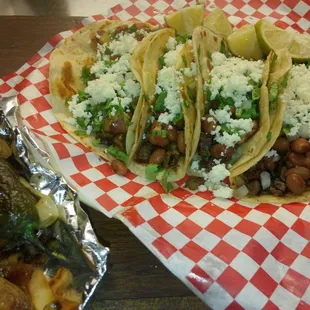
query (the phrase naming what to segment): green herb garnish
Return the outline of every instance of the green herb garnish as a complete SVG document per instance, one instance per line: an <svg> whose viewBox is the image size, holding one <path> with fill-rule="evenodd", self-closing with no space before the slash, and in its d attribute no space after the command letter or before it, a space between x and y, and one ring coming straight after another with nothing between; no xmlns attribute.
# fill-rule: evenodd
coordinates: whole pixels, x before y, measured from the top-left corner
<svg viewBox="0 0 310 310"><path fill-rule="evenodd" d="M112 51L108 48L110 47L106 47L104 53L106 55L112 55Z"/></svg>
<svg viewBox="0 0 310 310"><path fill-rule="evenodd" d="M111 145L107 148L107 152L113 156L114 156L121 161L125 163L127 163L128 159L128 155L124 152L118 150L118 149Z"/></svg>
<svg viewBox="0 0 310 310"><path fill-rule="evenodd" d="M186 35L184 36L178 36L175 38L177 43L178 44L182 44L186 43L187 40L191 39L191 36Z"/></svg>
<svg viewBox="0 0 310 310"><path fill-rule="evenodd" d="M273 83L270 88L269 92L269 96L270 108L273 110L275 108L275 104L278 96L278 85L277 83Z"/></svg>
<svg viewBox="0 0 310 310"><path fill-rule="evenodd" d="M285 125L285 128L284 126L282 130L286 136L287 135L288 135L293 127L293 125L287 124L289 125Z"/></svg>
<svg viewBox="0 0 310 310"><path fill-rule="evenodd" d="M164 56L160 56L158 59L160 69L162 69L165 65L165 63Z"/></svg>
<svg viewBox="0 0 310 310"><path fill-rule="evenodd" d="M163 175L162 178L161 184L163 188L167 193L171 191L173 188L172 184L169 181L168 183L168 179L170 172L169 174L169 170L166 170Z"/></svg>
<svg viewBox="0 0 310 310"><path fill-rule="evenodd" d="M95 78L95 76L94 75L90 73L90 69L88 67L84 66L82 69L81 79L83 82L83 83L87 85L87 83Z"/></svg>
<svg viewBox="0 0 310 310"><path fill-rule="evenodd" d="M187 67L188 63L187 65L187 60L185 56L186 55L182 55L182 60L184 67Z"/></svg>
<svg viewBox="0 0 310 310"><path fill-rule="evenodd" d="M133 33L137 31L137 26L135 23L127 29L128 34L129 33Z"/></svg>
<svg viewBox="0 0 310 310"><path fill-rule="evenodd" d="M157 164L148 164L145 169L146 178L150 180L155 181L156 179L157 174L164 168L159 167Z"/></svg>
<svg viewBox="0 0 310 310"><path fill-rule="evenodd" d="M255 100L256 100L260 99L260 89L258 85L256 84L257 85L253 85L252 95L252 99Z"/></svg>
<svg viewBox="0 0 310 310"><path fill-rule="evenodd" d="M101 140L99 138L95 138L92 142L93 147L94 146L97 146L101 144Z"/></svg>
<svg viewBox="0 0 310 310"><path fill-rule="evenodd" d="M272 136L272 132L270 131L268 132L266 138L268 143L270 141Z"/></svg>
<svg viewBox="0 0 310 310"><path fill-rule="evenodd" d="M153 108L154 112L163 112L165 108L165 100L167 96L167 92L165 91L164 91L160 93L156 99L156 100L155 104Z"/></svg>
<svg viewBox="0 0 310 310"><path fill-rule="evenodd" d="M189 108L190 104L188 100L185 99L184 102L184 106L187 108Z"/></svg>
<svg viewBox="0 0 310 310"><path fill-rule="evenodd" d="M86 135L86 131L84 130L76 130L75 133L77 136L82 136Z"/></svg>

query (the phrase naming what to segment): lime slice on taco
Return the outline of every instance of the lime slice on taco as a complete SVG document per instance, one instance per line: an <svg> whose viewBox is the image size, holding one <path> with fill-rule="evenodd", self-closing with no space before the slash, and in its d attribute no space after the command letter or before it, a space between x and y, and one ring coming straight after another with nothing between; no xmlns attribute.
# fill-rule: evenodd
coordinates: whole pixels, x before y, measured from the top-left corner
<svg viewBox="0 0 310 310"><path fill-rule="evenodd" d="M290 48L292 44L295 34L286 31L282 29L277 27L267 20L263 19L256 23L255 28L259 44L265 54L268 54L272 50L278 50L284 48Z"/></svg>
<svg viewBox="0 0 310 310"><path fill-rule="evenodd" d="M296 35L290 48L289 51L294 62L306 62L310 60L310 35L306 34L302 34L304 35Z"/></svg>
<svg viewBox="0 0 310 310"><path fill-rule="evenodd" d="M231 34L227 37L228 45L231 51L234 55L248 59L252 59L257 60L263 58L263 53L258 42L256 33L254 25L246 25Z"/></svg>
<svg viewBox="0 0 310 310"><path fill-rule="evenodd" d="M165 21L165 22L168 26L176 31L178 35L184 36L187 35L192 35L192 33L194 29L195 28L203 23L204 11L204 6L202 5L196 5L198 6L187 7L177 11L164 17Z"/></svg>
<svg viewBox="0 0 310 310"><path fill-rule="evenodd" d="M203 25L207 27L214 32L224 38L228 36L233 32L232 27L229 21L222 10L220 8L216 7L205 19Z"/></svg>

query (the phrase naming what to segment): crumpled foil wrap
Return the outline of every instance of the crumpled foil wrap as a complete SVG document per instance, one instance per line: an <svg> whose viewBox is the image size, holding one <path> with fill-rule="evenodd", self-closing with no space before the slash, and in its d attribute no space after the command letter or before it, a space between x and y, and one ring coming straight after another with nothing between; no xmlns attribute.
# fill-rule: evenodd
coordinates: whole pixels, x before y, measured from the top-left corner
<svg viewBox="0 0 310 310"><path fill-rule="evenodd" d="M31 186L40 192L51 197L59 207L59 219L52 226L60 246L58 250L67 258L72 261L72 265L65 267L70 269L74 276L73 287L83 294L83 302L78 309L84 309L107 270L107 261L109 252L109 248L101 246L97 239L88 217L81 207L76 193L66 182L62 176L53 171L49 163L49 156L45 151L41 149L37 143L32 137L29 131L22 123L17 98L15 97L0 98L0 136L10 142L12 147L15 158L24 168L24 175ZM48 260L44 267L45 273L50 276L55 274L59 266L55 260ZM65 247L60 245L65 243Z"/></svg>

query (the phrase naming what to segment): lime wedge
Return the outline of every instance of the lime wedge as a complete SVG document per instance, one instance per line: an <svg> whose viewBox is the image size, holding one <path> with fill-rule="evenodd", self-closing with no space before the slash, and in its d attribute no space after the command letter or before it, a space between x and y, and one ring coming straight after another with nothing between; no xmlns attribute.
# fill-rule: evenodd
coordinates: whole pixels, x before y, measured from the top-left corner
<svg viewBox="0 0 310 310"><path fill-rule="evenodd" d="M258 42L256 33L254 25L246 25L231 34L227 38L227 42L229 47L231 51L234 55L248 59L252 59L257 60L263 58L263 53Z"/></svg>
<svg viewBox="0 0 310 310"><path fill-rule="evenodd" d="M259 44L265 54L268 54L272 50L276 50L284 48L290 48L292 44L295 34L286 31L282 29L277 27L267 20L263 19L256 23L255 28Z"/></svg>
<svg viewBox="0 0 310 310"><path fill-rule="evenodd" d="M203 23L204 11L204 5L197 5L195 6L187 7L179 10L171 14L164 16L165 21L168 26L176 31L178 35L182 35L183 36L188 35L192 35L194 28L195 28Z"/></svg>
<svg viewBox="0 0 310 310"><path fill-rule="evenodd" d="M296 35L289 50L291 56L295 62L306 62L310 60L310 36L309 34L305 34L301 35L297 34L299 35Z"/></svg>
<svg viewBox="0 0 310 310"><path fill-rule="evenodd" d="M205 19L203 25L207 27L214 32L220 36L224 38L227 38L233 31L232 32L232 27L229 21L222 10L220 8L216 7Z"/></svg>

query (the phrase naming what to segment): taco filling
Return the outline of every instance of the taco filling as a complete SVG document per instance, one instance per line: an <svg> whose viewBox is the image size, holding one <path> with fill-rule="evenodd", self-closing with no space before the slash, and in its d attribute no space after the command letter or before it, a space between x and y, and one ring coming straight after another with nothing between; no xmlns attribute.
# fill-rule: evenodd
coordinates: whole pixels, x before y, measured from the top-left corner
<svg viewBox="0 0 310 310"><path fill-rule="evenodd" d="M238 146L244 143L255 134L259 126L259 108L260 90L264 65L264 61L250 61L235 57L227 58L224 53L214 52L207 61L210 69L209 79L204 84L205 109L206 113L201 118L201 131L197 151L194 157L189 172L193 175L198 176L201 178L193 177L189 178L186 185L193 190L197 189L204 191L208 189L213 191L216 196L227 198L232 197L232 190L223 182L230 174L229 170L238 154L237 150Z"/></svg>
<svg viewBox="0 0 310 310"><path fill-rule="evenodd" d="M147 165L146 170L146 177L150 179L154 178L155 174L165 169L175 169L185 157L186 151L185 125L184 114L187 108L194 105L195 101L195 88L196 65L194 61L187 63L186 57L182 55L182 68L178 68L177 62L184 47L184 41L178 38L170 37L165 47L165 53L158 58L159 68L157 75L155 93L155 98L151 104L149 116L142 137L141 143L136 153L135 160L138 163ZM190 45L190 42L185 43Z"/></svg>
<svg viewBox="0 0 310 310"><path fill-rule="evenodd" d="M277 139L271 150L267 152L263 159L244 173L245 185L242 186L244 192L243 194L251 197L261 195L271 195L279 197L283 197L295 195L301 195L310 189L310 145L309 141L310 135L310 94L309 92L310 70L305 64L292 66L286 87L283 93L280 97L282 104L286 105L286 110L283 121L281 134Z"/></svg>
<svg viewBox="0 0 310 310"><path fill-rule="evenodd" d="M128 158L125 148L126 134L139 99L141 87L131 71L130 64L130 58L133 51L136 46L151 30L143 23L136 23L130 26L126 25L120 26L108 33L99 31L90 42L97 47L97 60L90 68L86 67L83 68L81 78L86 85L85 89L80 91L67 101L68 107L73 116L67 121L76 127L75 135L82 136L92 136L94 146L101 145L107 147L106 151L120 160L126 162Z"/></svg>

